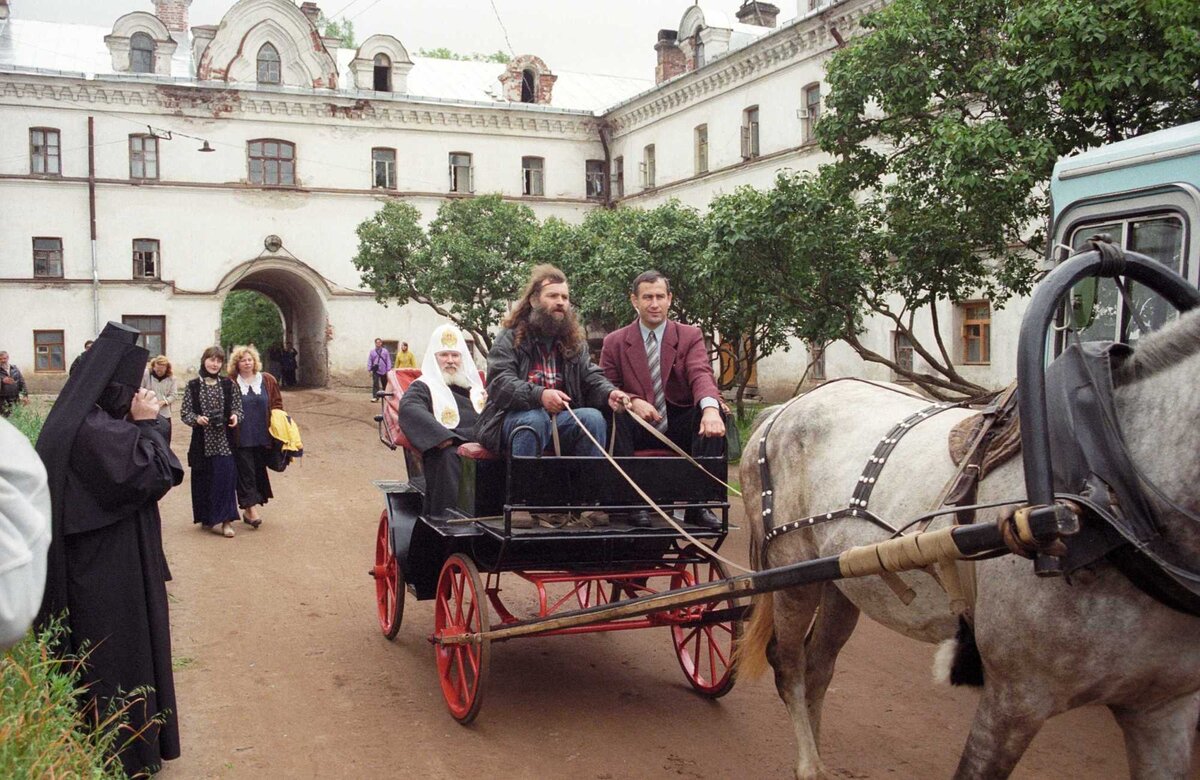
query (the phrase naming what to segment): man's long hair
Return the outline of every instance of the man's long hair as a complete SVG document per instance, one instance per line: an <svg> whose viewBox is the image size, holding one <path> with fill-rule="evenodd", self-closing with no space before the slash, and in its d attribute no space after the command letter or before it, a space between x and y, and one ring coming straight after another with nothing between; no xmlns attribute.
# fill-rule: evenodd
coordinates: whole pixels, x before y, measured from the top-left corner
<svg viewBox="0 0 1200 780"><path fill-rule="evenodd" d="M535 306L534 302L546 284L567 283L566 276L561 270L551 264L539 264L532 269L530 279L524 290L518 303L502 322L502 326L514 330L514 347L519 346L528 335L531 315ZM586 338L573 307L568 307L564 322L566 326L558 341L563 356L569 358L573 357L586 347Z"/></svg>

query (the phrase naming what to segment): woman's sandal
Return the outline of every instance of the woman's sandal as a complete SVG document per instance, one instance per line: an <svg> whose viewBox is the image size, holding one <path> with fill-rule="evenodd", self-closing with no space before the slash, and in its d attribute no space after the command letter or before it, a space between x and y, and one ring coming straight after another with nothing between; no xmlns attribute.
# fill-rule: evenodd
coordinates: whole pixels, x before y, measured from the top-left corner
<svg viewBox="0 0 1200 780"><path fill-rule="evenodd" d="M262 518L249 518L247 513L243 511L242 516L242 520L254 529L257 529L262 523Z"/></svg>

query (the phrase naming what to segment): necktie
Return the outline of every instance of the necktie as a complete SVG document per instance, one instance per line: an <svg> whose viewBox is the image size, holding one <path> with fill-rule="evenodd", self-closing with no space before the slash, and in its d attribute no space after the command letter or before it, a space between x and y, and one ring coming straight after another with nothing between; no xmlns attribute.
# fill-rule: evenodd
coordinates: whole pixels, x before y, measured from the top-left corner
<svg viewBox="0 0 1200 780"><path fill-rule="evenodd" d="M666 416L667 412L661 374L660 357L657 338L655 332L651 331L646 342L646 350L649 368L653 386L655 407L662 419L655 425L660 432L665 432L667 428Z"/></svg>

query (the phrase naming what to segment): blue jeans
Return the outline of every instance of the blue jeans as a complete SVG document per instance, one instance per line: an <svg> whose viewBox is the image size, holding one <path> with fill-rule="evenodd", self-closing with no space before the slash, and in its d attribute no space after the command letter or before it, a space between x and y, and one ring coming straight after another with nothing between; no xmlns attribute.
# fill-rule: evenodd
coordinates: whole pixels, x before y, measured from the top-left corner
<svg viewBox="0 0 1200 780"><path fill-rule="evenodd" d="M531 426L535 435L526 430L520 431L512 442L512 455L517 456L535 456L543 452L552 442L550 414L543 409L535 409L519 412L508 412L503 423L504 442L508 442L512 431L522 425ZM579 428L575 420L568 411L564 411L557 414L557 422L563 455L591 456L602 457L602 451L595 446ZM574 410L579 419L596 440L603 445L606 441L607 429L603 414L595 408L583 408Z"/></svg>

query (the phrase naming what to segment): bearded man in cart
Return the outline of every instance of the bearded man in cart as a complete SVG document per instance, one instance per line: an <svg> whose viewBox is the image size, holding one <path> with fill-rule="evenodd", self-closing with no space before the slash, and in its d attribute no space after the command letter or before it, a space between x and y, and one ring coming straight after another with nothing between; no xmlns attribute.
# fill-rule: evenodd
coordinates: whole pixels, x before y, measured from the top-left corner
<svg viewBox="0 0 1200 780"><path fill-rule="evenodd" d="M460 444L476 441L476 426L487 397L482 380L461 331L452 324L445 324L433 330L422 364L422 373L402 396L398 409L399 423L408 439L422 454L425 483L423 514L430 516L443 515L446 509L457 506L461 466L457 450Z"/></svg>

